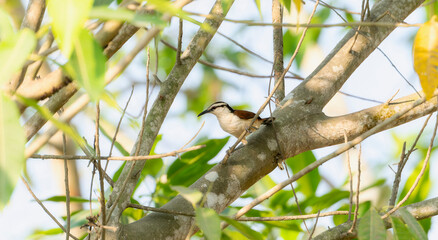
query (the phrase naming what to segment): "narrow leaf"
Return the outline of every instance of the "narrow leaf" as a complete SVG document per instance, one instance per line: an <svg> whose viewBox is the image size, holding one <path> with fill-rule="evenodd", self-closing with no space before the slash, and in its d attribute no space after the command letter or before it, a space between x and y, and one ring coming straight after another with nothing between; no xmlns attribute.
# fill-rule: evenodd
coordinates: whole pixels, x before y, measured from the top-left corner
<svg viewBox="0 0 438 240"><path fill-rule="evenodd" d="M432 97L435 90L438 86L438 22L437 17L435 14L430 20L422 25L419 29L415 38L413 47L414 67L415 70L419 76L420 82L424 92L426 96L429 100Z"/></svg>
<svg viewBox="0 0 438 240"><path fill-rule="evenodd" d="M53 33L60 49L66 58L69 58L73 50L73 45L77 39L79 35L80 31L83 27L87 18L93 3L93 0L49 0L47 8L48 8L48 13L52 21L51 24Z"/></svg>
<svg viewBox="0 0 438 240"><path fill-rule="evenodd" d="M386 238L386 229L385 229L383 221L378 214L374 209L370 209L361 219L359 223L358 230L358 236L359 240L385 240Z"/></svg>
<svg viewBox="0 0 438 240"><path fill-rule="evenodd" d="M209 208L204 208L198 207L200 208L196 208L196 215L195 219L197 224L200 228L208 240L219 240L221 236L220 219L217 213L213 210Z"/></svg>
<svg viewBox="0 0 438 240"><path fill-rule="evenodd" d="M18 95L15 95L20 102L28 106L33 108L38 111L39 114L44 118L48 120L55 126L60 130L68 135L81 149L86 150L87 146L88 146L84 139L80 136L76 130L67 124L58 120L54 118L53 119L53 114L45 107L38 105L36 101L32 99L28 99ZM94 152L92 148L90 152L90 154Z"/></svg>
<svg viewBox="0 0 438 240"><path fill-rule="evenodd" d="M265 238L258 232L253 230L248 226L247 225L232 219L224 216L220 216L221 219L234 227L242 234L246 237L251 240L262 240Z"/></svg>
<svg viewBox="0 0 438 240"><path fill-rule="evenodd" d="M260 0L254 0L255 3L259 13L261 20L263 20L263 15L262 14Z"/></svg>
<svg viewBox="0 0 438 240"><path fill-rule="evenodd" d="M176 191L180 193L187 201L191 202L194 207L201 199L202 199L203 195L202 193L196 190L192 189L182 186L172 186L171 188Z"/></svg>
<svg viewBox="0 0 438 240"><path fill-rule="evenodd" d="M394 233L394 240L411 240L412 238L412 237L404 223L398 218L394 217L391 217L392 226Z"/></svg>
<svg viewBox="0 0 438 240"><path fill-rule="evenodd" d="M280 0L280 3L286 8L288 12L290 12L291 6L291 4L292 0Z"/></svg>
<svg viewBox="0 0 438 240"><path fill-rule="evenodd" d="M298 15L299 14L301 9L302 4L302 0L293 0L295 6L297 10Z"/></svg>
<svg viewBox="0 0 438 240"><path fill-rule="evenodd" d="M74 51L69 62L65 66L65 68L71 77L79 83L87 92L92 100L94 101L98 100L104 91L105 83L105 65L106 59L101 48L95 39L91 36L89 32L85 30L81 30L78 39L74 44Z"/></svg>
<svg viewBox="0 0 438 240"><path fill-rule="evenodd" d="M398 211L403 220L407 225L409 231L413 237L414 239L421 240L428 240L427 235L424 230L418 222L406 209L402 208L398 210Z"/></svg>
<svg viewBox="0 0 438 240"><path fill-rule="evenodd" d="M148 27L152 24L164 27L167 25L167 22L163 21L159 15L141 14L125 9L113 9L103 6L95 7L91 9L89 16L91 18L97 18L103 20L116 20L125 22L125 21L139 27Z"/></svg>
<svg viewBox="0 0 438 240"><path fill-rule="evenodd" d="M321 179L318 169L315 169L298 180L298 184L299 188L297 190L302 192L308 197L313 196L315 193ZM291 158L286 160L287 164L292 168L293 173L296 173L316 160L316 159L312 151L307 151Z"/></svg>
<svg viewBox="0 0 438 240"><path fill-rule="evenodd" d="M55 196L42 200L41 201L61 202L66 202L66 196ZM78 202L80 203L89 202L89 200L81 197L70 196L70 202Z"/></svg>
<svg viewBox="0 0 438 240"><path fill-rule="evenodd" d="M4 41L3 40L8 38L14 34L14 30L12 22L12 20L8 14L7 12L0 8L0 41Z"/></svg>
<svg viewBox="0 0 438 240"><path fill-rule="evenodd" d="M0 43L0 72L1 76L0 81L0 85L6 81L8 81L12 75L19 70L23 66L27 59L34 49L36 45L36 41L35 34L31 30L27 29L23 29L17 34L11 35L7 38L2 40Z"/></svg>
<svg viewBox="0 0 438 240"><path fill-rule="evenodd" d="M24 155L25 139L24 132L19 122L19 113L16 104L0 92L0 210L2 210L8 202L18 179L24 166Z"/></svg>

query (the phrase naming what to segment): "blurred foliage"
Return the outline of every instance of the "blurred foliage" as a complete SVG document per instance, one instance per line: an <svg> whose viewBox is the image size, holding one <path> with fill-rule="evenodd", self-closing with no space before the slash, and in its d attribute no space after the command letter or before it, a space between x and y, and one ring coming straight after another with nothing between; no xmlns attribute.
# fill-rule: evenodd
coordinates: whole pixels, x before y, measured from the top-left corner
<svg viewBox="0 0 438 240"><path fill-rule="evenodd" d="M221 158L229 137L221 139L200 139L193 145L204 144L205 148L181 154L173 160L154 159L147 160L130 202L156 207L162 206L193 183L214 166L214 161ZM209 239L296 239L302 237L305 230L303 221L282 221L238 222L223 216L232 216L241 208L241 204L253 200L277 184L273 177L268 175L259 181L241 196L241 200L226 209L219 216L211 209L195 207L198 225L204 233L197 233L199 238L204 234ZM348 199L350 195L347 184L322 186L326 180L317 168L294 183L296 194L288 187L280 191L265 201L258 207L249 211L245 216L252 217L267 217L297 215L301 214L296 204L295 197L298 198L302 214L306 214L336 210L349 210ZM214 101L221 100L225 87L235 87L232 81L225 81L216 69L197 64L200 81L184 88L183 95L186 101L187 112L199 113ZM223 43L209 47L202 57L205 61L223 66L253 70L252 61L256 58L230 41L223 41ZM150 67L151 77L154 73L160 81L164 81L176 63L176 52L160 43L161 38L176 46L176 32L164 33L155 39L155 44L150 44ZM379 229L375 238L383 236L373 200L366 199L360 202L359 217L366 220L361 223L364 235L360 234L360 238L374 238L367 235L374 229ZM404 197L421 169L428 143L420 143L419 150L409 164L414 165L413 170L405 169L406 179L402 179L402 187L399 194ZM140 21L135 14L104 9L108 5L120 4L121 0L95 0L92 12L104 20L110 19L112 14L121 14L116 18L133 22ZM420 220L421 230L409 216L404 215L405 223L398 219L392 219L394 228L394 236L399 236L410 227L420 234L422 228L427 234L431 224L430 219ZM405 204L408 204L425 200L430 194L433 184L429 167L417 188ZM296 67L300 68L307 48L320 44L322 28L310 28L295 60ZM317 159L312 152L308 151L286 160L286 163L294 175ZM285 58L291 57L297 45L302 32L290 27L283 33ZM120 221L124 224L138 220L148 214L142 210L129 208L124 211ZM319 7L311 23L318 24L326 23L333 11L325 7ZM90 210L81 210L71 214L73 226L79 226L85 223ZM380 192L387 189L386 179L377 179L374 182L361 188L361 192L372 189ZM35 231L31 238L42 239L60 234L60 228ZM90 80L95 73L101 78L102 69L98 72L90 66L75 69L75 74L83 74ZM426 6L427 19L437 12L438 4L434 2ZM347 216L338 215L331 218L336 226L347 221ZM222 232L218 231L219 218L232 225ZM358 21L359 16L348 12L341 12L348 21ZM128 127L139 129L139 121L128 116ZM129 155L129 151L116 140L115 147L124 155ZM54 202L65 202L65 196L53 196L44 200ZM125 162L113 173L113 180L117 181L125 165ZM169 6L170 1L154 1L159 10ZM141 18L141 24L152 24L159 19L155 18ZM161 142L161 134L156 139L150 154L155 154L156 145ZM113 61L119 60L124 55L123 50L112 57ZM102 133L106 139L112 141L112 136L101 127ZM259 0L254 1L261 19L262 13ZM282 0L290 10L293 0ZM85 202L85 199L72 197L71 202ZM73 42L64 47L69 51L74 51ZM250 108L250 104L245 102L236 108ZM239 26L239 33L246 31L248 26ZM87 53L92 53L97 47L89 46ZM304 9L299 0L294 0L294 4L300 4L302 14ZM62 25L56 31L66 34ZM159 87L159 83L152 77L152 84ZM89 86L88 91L93 94L97 90ZM113 100L107 99L108 104L116 107ZM87 60L92 64L95 58L88 56ZM194 22L187 14L182 14L188 20ZM78 19L85 22L85 17L81 15ZM140 37L144 32L140 31L135 37ZM211 230L208 223L214 223ZM93 214L97 214L99 209L95 209ZM103 59L99 58L101 68ZM118 96L117 89L113 94ZM112 62L105 67L111 67ZM400 143L399 138L394 141ZM112 189L106 189L107 193ZM401 148L402 144L396 145Z"/></svg>
<svg viewBox="0 0 438 240"><path fill-rule="evenodd" d="M318 28L309 28L307 31L306 36L302 43L300 50L297 55L294 61L298 68L300 67L302 61L307 48L318 44L318 42L322 29ZM302 31L297 31L293 28L289 28L284 34L284 47L283 49L285 58L290 58L294 53L302 34ZM330 9L324 8L319 11L317 11L315 15L310 22L313 24L320 24L325 22L329 17L331 13Z"/></svg>

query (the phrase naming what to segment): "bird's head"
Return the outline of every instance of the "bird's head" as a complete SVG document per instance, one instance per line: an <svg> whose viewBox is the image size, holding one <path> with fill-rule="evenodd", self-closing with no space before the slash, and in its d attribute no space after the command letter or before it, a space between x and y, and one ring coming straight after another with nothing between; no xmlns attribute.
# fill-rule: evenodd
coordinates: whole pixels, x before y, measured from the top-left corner
<svg viewBox="0 0 438 240"><path fill-rule="evenodd" d="M219 114L231 113L235 111L226 103L221 101L219 101L212 104L205 110L201 112L198 116L199 117L207 113L211 113L217 116Z"/></svg>

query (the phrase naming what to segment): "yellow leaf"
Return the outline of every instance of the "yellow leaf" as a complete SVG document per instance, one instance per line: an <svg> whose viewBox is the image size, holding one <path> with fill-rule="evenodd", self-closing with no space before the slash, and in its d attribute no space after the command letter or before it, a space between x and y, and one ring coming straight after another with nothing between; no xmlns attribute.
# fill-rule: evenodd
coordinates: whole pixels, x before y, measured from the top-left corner
<svg viewBox="0 0 438 240"><path fill-rule="evenodd" d="M303 0L293 0L295 6L297 10L298 15L299 14L301 9L302 1Z"/></svg>
<svg viewBox="0 0 438 240"><path fill-rule="evenodd" d="M435 14L430 20L422 25L418 31L414 41L413 51L414 63L414 68L419 76L420 82L427 99L429 99L432 97L435 90L438 86L438 24L437 17Z"/></svg>

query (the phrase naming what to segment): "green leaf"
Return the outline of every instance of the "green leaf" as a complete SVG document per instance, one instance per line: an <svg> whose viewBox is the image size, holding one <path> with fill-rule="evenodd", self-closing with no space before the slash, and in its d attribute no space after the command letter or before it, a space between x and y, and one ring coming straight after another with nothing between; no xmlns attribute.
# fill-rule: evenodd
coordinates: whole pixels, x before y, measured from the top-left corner
<svg viewBox="0 0 438 240"><path fill-rule="evenodd" d="M11 18L8 14L7 12L0 8L0 41L1 41L8 38L14 34L14 30Z"/></svg>
<svg viewBox="0 0 438 240"><path fill-rule="evenodd" d="M148 27L152 24L158 26L164 27L168 25L167 22L163 21L158 13L154 15L148 14L139 14L135 12L124 9L113 9L106 7L102 6L100 7L95 7L91 9L89 16L91 18L97 18L103 20L116 20L130 23L138 27Z"/></svg>
<svg viewBox="0 0 438 240"><path fill-rule="evenodd" d="M203 208L199 207L195 209L196 215L195 219L197 224L204 234L206 236L207 240L219 240L221 236L220 219L217 213L212 209L208 208Z"/></svg>
<svg viewBox="0 0 438 240"><path fill-rule="evenodd" d="M202 199L203 195L200 191L199 191L182 186L173 186L170 188L180 193L181 197L182 196L188 201L195 207L198 202Z"/></svg>
<svg viewBox="0 0 438 240"><path fill-rule="evenodd" d="M254 0L255 3L259 13L260 17L260 18L263 22L263 17L261 9L260 0Z"/></svg>
<svg viewBox="0 0 438 240"><path fill-rule="evenodd" d="M393 228L394 236L394 240L411 240L412 238L412 237L404 223L398 218L394 217L391 216L392 228Z"/></svg>
<svg viewBox="0 0 438 240"><path fill-rule="evenodd" d="M428 240L427 235L424 230L414 217L406 210L407 209L402 208L398 210L398 211L401 217L406 224L409 231L413 237L414 239L421 240Z"/></svg>
<svg viewBox="0 0 438 240"><path fill-rule="evenodd" d="M221 219L234 227L247 238L253 240L262 240L265 238L258 232L253 230L248 226L247 225L232 219L224 216L220 216Z"/></svg>
<svg viewBox="0 0 438 240"><path fill-rule="evenodd" d="M16 104L0 92L0 210L2 210L8 202L18 179L24 166L25 135L19 121L19 113Z"/></svg>
<svg viewBox="0 0 438 240"><path fill-rule="evenodd" d="M198 150L192 151L182 154L180 158L176 159L169 168L167 172L167 177L170 181L171 185L177 185L188 186L194 182L198 179L210 169L214 165L206 163L216 156L228 141L229 137L221 139L213 139L201 142L198 142L194 145L198 145L202 144L207 146L206 147Z"/></svg>
<svg viewBox="0 0 438 240"><path fill-rule="evenodd" d="M113 0L94 0L93 2L93 6L103 6L103 5L107 6L109 5L113 2L115 1Z"/></svg>
<svg viewBox="0 0 438 240"><path fill-rule="evenodd" d="M291 6L291 4L292 0L280 0L280 3L286 8L288 12L290 12Z"/></svg>
<svg viewBox="0 0 438 240"><path fill-rule="evenodd" d="M51 197L40 201L44 201L59 202L66 202L66 196L55 196ZM70 196L70 202L81 202L79 203L89 202L89 200L80 197Z"/></svg>
<svg viewBox="0 0 438 240"><path fill-rule="evenodd" d="M314 197L310 198L305 202L301 204L304 204L310 206L315 209L324 209L329 207L341 200L345 199L349 199L348 198L350 194L349 191L342 191L338 189L333 189L332 191L319 197Z"/></svg>
<svg viewBox="0 0 438 240"><path fill-rule="evenodd" d="M36 38L34 32L28 29L24 29L16 34L11 35L7 38L2 40L0 43L0 72L1 76L0 81L0 85L9 80L13 74L22 68L28 57L32 52L36 45Z"/></svg>
<svg viewBox="0 0 438 240"><path fill-rule="evenodd" d="M297 191L300 191L308 197L314 196L318 186L321 179L318 169L315 169L301 178L297 181L298 185ZM317 160L312 152L312 151L307 151L291 158L286 160L287 163L290 167L295 174L302 169Z"/></svg>
<svg viewBox="0 0 438 240"><path fill-rule="evenodd" d="M52 31L54 35L60 49L66 58L69 58L73 50L73 46L79 36L80 32L84 25L87 19L90 9L92 8L93 0L49 0L47 7L48 13L51 19Z"/></svg>
<svg viewBox="0 0 438 240"><path fill-rule="evenodd" d="M68 135L79 147L85 151L87 150L87 145L88 145L83 138L79 135L77 131L69 125L54 118L53 119L53 115L48 108L41 106L39 106L35 100L26 98L18 95L16 95L17 99L22 103L28 106L33 108L44 118L50 121L56 127L60 130Z"/></svg>
<svg viewBox="0 0 438 240"><path fill-rule="evenodd" d="M129 156L129 152L126 150L124 148L117 140L114 143L114 147L115 145L116 149L120 151L123 156ZM114 136L110 136L107 131L106 131L102 125L99 128L103 135L110 141L112 141L113 137Z"/></svg>
<svg viewBox="0 0 438 240"><path fill-rule="evenodd" d="M385 240L386 238L386 231L384 223L380 216L374 209L370 209L361 219L359 223L358 230L358 236L359 240Z"/></svg>
<svg viewBox="0 0 438 240"><path fill-rule="evenodd" d="M69 62L65 66L65 68L71 77L79 83L87 92L92 100L94 101L98 100L104 91L105 83L105 65L106 59L100 46L90 34L87 30L80 31L78 40L74 44L74 51Z"/></svg>

